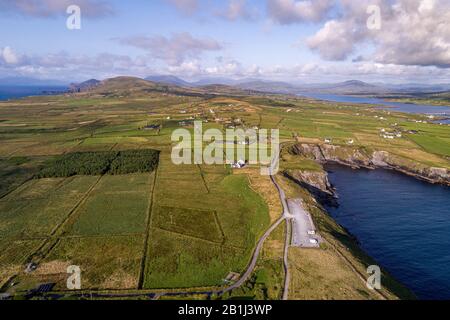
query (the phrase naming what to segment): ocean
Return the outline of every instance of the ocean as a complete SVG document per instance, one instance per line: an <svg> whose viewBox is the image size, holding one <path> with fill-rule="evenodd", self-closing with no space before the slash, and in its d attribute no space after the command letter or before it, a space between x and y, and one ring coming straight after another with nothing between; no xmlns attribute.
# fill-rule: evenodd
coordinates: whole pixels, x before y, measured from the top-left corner
<svg viewBox="0 0 450 320"><path fill-rule="evenodd" d="M67 87L63 86L0 86L0 100L16 99L29 96L33 96L44 95L44 91L51 92L57 91L58 92L62 92L67 90Z"/></svg>
<svg viewBox="0 0 450 320"><path fill-rule="evenodd" d="M408 287L421 299L450 299L450 187L430 184L396 172L385 170L355 170L341 166L333 165L326 168L330 173L330 180L337 189L339 197L339 208L327 207L334 219L360 240L363 249L398 280Z"/></svg>
<svg viewBox="0 0 450 320"><path fill-rule="evenodd" d="M360 96L338 95L330 94L318 94L306 93L304 94L298 94L303 96L325 101L343 103L366 104L371 104L375 105L380 109L407 113L418 114L426 114L440 116L450 116L450 106L437 106L421 104L413 104L396 102L392 102L385 100L377 98L368 97Z"/></svg>

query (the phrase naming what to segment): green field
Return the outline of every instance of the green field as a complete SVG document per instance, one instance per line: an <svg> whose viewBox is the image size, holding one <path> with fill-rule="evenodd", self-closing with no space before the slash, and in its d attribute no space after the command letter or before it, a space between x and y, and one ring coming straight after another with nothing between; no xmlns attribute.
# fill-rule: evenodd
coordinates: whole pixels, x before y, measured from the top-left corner
<svg viewBox="0 0 450 320"><path fill-rule="evenodd" d="M20 290L26 291L41 283L52 281L57 282L57 290L64 290L64 269L71 264L80 265L85 278L84 288L93 290L152 289L171 289L222 286L229 272L241 273L246 269L257 240L270 225L268 201L252 187L248 175L237 175L228 165L175 165L171 159L171 135L174 129L183 128L192 131L191 118L203 121L204 129L213 128L223 130L232 125L241 128L259 127L266 129L279 128L282 142L292 143L299 142L322 144L325 139L331 139L334 145L371 151L382 150L422 166L450 169L450 127L415 122L424 117L377 110L369 106L341 105L283 96L207 95L197 92L162 92L157 89L118 91L66 96L33 97L15 101L0 102L0 245L0 285L15 276L21 283ZM229 297L250 296L261 298L279 298L281 275L279 244L275 256L267 246L255 274L247 284L252 289L233 292ZM321 171L321 166L314 161L286 153L282 156L281 169L286 170ZM402 138L388 140L380 137L380 131L385 128L403 132ZM25 274L24 269L27 262L36 262L39 267L35 273ZM270 239L271 243L281 242L284 234L280 228ZM159 125L159 129L150 129L148 125ZM150 153L157 152L158 162ZM353 148L347 144L353 139Z"/></svg>

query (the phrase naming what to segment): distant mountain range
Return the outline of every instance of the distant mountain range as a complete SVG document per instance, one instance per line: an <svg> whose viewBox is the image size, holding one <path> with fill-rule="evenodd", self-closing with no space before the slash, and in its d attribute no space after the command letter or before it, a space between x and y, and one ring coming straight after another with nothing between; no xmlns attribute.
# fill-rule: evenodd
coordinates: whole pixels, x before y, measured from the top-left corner
<svg viewBox="0 0 450 320"><path fill-rule="evenodd" d="M337 83L299 84L294 84L286 82L255 79L240 79L238 80L226 78L206 78L193 82L189 82L172 75L147 76L146 80L185 87L198 87L212 85L222 85L233 86L240 89L272 93L291 94L298 94L305 93L351 95L385 95L398 94L439 92L450 90L450 84L425 85L419 84L408 84L394 85L379 83L368 83L357 80L353 80Z"/></svg>
<svg viewBox="0 0 450 320"><path fill-rule="evenodd" d="M183 87L190 87L194 85L190 83L179 78L175 76L169 75L153 75L155 76L150 76L144 79L150 81L164 84L175 85Z"/></svg>
<svg viewBox="0 0 450 320"><path fill-rule="evenodd" d="M383 86L375 85L360 81L356 80L347 81L330 85L325 85L314 88L305 88L306 91L311 91L319 93L340 94L344 95L359 94L380 94L393 93L393 90L389 88Z"/></svg>
<svg viewBox="0 0 450 320"><path fill-rule="evenodd" d="M405 95L450 92L450 84L399 84L369 83L357 80L353 80L337 83L307 84L296 84L285 82L246 78L237 80L228 78L208 78L202 79L192 82L187 81L172 75L152 75L143 79L132 77L119 77L114 79L139 79L141 85L146 81L155 86L173 88L173 87L195 89L202 91L214 88L220 91L254 91L271 93L292 94L326 94L349 95L384 95L388 96L399 95ZM57 80L44 80L22 77L11 77L7 78L0 78L0 86L67 86L65 82ZM101 85L104 81L95 79L91 79L80 83L72 83L69 87L69 92L83 92L91 90Z"/></svg>

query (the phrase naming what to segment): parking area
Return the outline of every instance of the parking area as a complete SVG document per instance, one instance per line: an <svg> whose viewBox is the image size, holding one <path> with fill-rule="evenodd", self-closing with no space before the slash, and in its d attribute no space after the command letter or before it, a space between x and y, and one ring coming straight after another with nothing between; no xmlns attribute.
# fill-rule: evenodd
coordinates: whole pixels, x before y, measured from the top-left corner
<svg viewBox="0 0 450 320"><path fill-rule="evenodd" d="M291 245L295 247L313 248L317 248L320 246L321 240L320 236L317 233L312 219L310 215L304 208L303 203L301 199L294 199L292 200L288 200L289 212L290 210L292 225L292 241Z"/></svg>

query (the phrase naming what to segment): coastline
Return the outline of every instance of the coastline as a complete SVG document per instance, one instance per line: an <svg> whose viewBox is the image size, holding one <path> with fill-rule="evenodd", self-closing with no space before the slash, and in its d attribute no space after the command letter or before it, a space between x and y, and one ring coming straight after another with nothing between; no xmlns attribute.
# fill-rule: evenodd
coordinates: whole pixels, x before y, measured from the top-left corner
<svg viewBox="0 0 450 320"><path fill-rule="evenodd" d="M299 183L285 174L282 178L284 181L284 187L289 185L288 189L294 190L295 196L300 195L303 200L306 209L313 219L319 233L324 240L324 244L321 247L321 251L329 252L330 251L344 263L359 281L365 287L368 276L367 272L367 268L372 265L381 265L363 249L362 249L358 240L351 232L336 221L327 210L323 204L324 198L305 190L305 185ZM394 277L385 269L381 266L382 274L382 290L377 290L372 293L376 296L367 299L372 299L377 296L383 300L416 300L417 296L407 287L401 282ZM324 278L316 285L320 286L324 284L326 275L322 275ZM316 172L311 175L318 176ZM324 175L320 175L321 180ZM328 193L328 197L333 197Z"/></svg>
<svg viewBox="0 0 450 320"><path fill-rule="evenodd" d="M69 88L66 86L53 86L0 86L0 102L5 101L12 101L26 98L41 97L65 94Z"/></svg>
<svg viewBox="0 0 450 320"><path fill-rule="evenodd" d="M390 169L416 178L434 184L440 184L450 186L450 169L441 167L431 167L409 159L384 151L377 151L369 152L362 148L358 148L339 146L324 144L316 144L298 143L292 146L290 150L293 154L314 160L322 165L329 163L336 163L356 169L361 168L372 169Z"/></svg>
<svg viewBox="0 0 450 320"><path fill-rule="evenodd" d="M285 170L284 175L287 179L308 190L310 195L313 199L312 205L309 211L313 214L315 209L316 222L322 220L325 216L339 226L348 237L344 237L348 247L357 246L351 250L351 255L362 257L359 251L363 251L362 256L367 256L361 261L373 261L377 264L374 258L360 246L360 241L355 235L335 219L329 210L340 205L338 196L335 187L329 180L329 169L326 165L339 165L347 168L356 169L365 169L369 170L382 169L394 172L400 176L410 176L426 183L435 184L439 184L443 186L449 186L449 179L438 180L412 172L410 168L404 169L400 167L382 166L374 164L370 164L359 161L350 161L346 158L342 159L338 159L317 161L321 166L323 171L293 170ZM400 290L402 299L418 299L412 290L408 288L399 280L385 271L395 288L404 288ZM342 238L342 233L335 232L334 234L337 241L341 242ZM342 252L347 253L348 249L340 247ZM304 157L305 153L300 155Z"/></svg>

